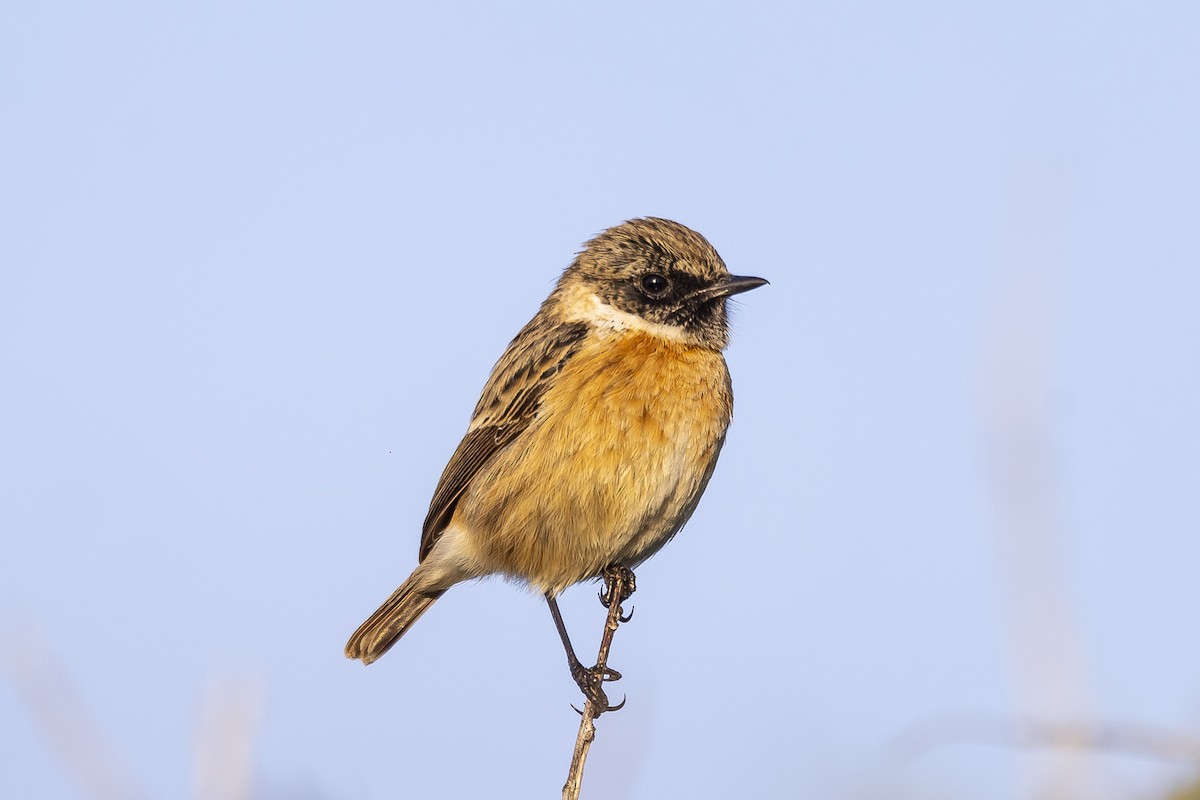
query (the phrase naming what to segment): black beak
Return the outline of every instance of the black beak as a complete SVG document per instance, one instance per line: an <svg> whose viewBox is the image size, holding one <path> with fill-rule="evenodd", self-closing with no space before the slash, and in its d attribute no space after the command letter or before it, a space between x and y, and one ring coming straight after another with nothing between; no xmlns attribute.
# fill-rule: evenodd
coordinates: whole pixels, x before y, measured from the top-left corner
<svg viewBox="0 0 1200 800"><path fill-rule="evenodd" d="M749 276L731 276L726 279L724 283L718 286L720 292L719 296L729 296L751 290L769 284L767 280L762 278Z"/></svg>
<svg viewBox="0 0 1200 800"><path fill-rule="evenodd" d="M686 297L685 302L693 304L697 304L727 297L754 289L770 283L766 280L758 277L729 275L723 280L713 285L697 291Z"/></svg>

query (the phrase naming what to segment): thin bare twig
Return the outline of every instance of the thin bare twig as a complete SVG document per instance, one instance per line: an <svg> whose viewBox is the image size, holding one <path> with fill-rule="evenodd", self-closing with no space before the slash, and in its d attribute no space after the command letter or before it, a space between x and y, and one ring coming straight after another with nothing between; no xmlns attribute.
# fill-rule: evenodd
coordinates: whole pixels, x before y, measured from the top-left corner
<svg viewBox="0 0 1200 800"><path fill-rule="evenodd" d="M628 569L619 568L607 570L604 575L606 588L601 598L609 608L594 670L601 675L607 668L607 661L615 633L620 623L629 620L622 613L621 602L631 594L634 588L633 575ZM606 711L617 710L623 703L615 707L598 704L596 700L588 699L584 707L567 780L563 788L562 800L579 800L585 763L591 745L595 737L595 727L594 720Z"/></svg>
<svg viewBox="0 0 1200 800"><path fill-rule="evenodd" d="M254 741L261 717L262 691L256 684L224 680L213 685L204 709L197 742L194 751L193 800L251 800L253 789Z"/></svg>
<svg viewBox="0 0 1200 800"><path fill-rule="evenodd" d="M48 748L75 783L83 796L97 800L125 800L150 796L116 751L111 740L85 701L65 662L28 622L10 626L7 620L0 620L0 679L7 678L17 696L24 704L31 720L42 735Z"/></svg>

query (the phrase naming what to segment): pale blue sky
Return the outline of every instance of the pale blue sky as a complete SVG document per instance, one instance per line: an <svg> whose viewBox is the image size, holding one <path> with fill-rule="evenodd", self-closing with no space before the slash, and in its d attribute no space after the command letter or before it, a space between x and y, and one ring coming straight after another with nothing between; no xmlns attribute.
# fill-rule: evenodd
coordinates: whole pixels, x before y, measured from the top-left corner
<svg viewBox="0 0 1200 800"><path fill-rule="evenodd" d="M1070 765L1010 750L955 743L898 768L887 756L898 733L945 713L1090 717L1200 732L1200 372L1200 11L1188 3L663 4L542 5L36 3L0 11L0 649L1 797L82 797L30 713L18 664L56 658L122 766L151 798L195 797L196 748L206 703L223 686L258 710L251 757L255 797L557 797L570 758L577 698L544 605L500 581L455 588L382 662L366 670L341 658L345 637L412 568L427 501L494 361L586 238L633 215L673 217L708 236L734 272L767 276L773 285L738 299L730 361L737 397L736 421L710 490L684 534L638 572L637 614L613 647L629 707L601 720L584 790L591 797L1027 797ZM1069 777L1102 798L1144 796L1188 775L1177 765L1106 755ZM564 608L581 649L593 652L603 612L586 586L569 592Z"/></svg>

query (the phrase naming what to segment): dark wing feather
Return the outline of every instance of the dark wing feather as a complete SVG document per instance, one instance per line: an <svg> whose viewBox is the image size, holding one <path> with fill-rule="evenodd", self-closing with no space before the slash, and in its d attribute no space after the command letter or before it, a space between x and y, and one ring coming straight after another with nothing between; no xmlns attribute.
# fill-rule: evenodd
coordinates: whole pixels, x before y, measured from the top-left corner
<svg viewBox="0 0 1200 800"><path fill-rule="evenodd" d="M534 419L542 397L555 375L576 351L587 331L585 323L548 323L540 313L514 339L494 369L476 407L471 428L461 442L444 470L434 494L423 528L418 559L424 560L451 519L458 501L472 480L492 457L519 436Z"/></svg>

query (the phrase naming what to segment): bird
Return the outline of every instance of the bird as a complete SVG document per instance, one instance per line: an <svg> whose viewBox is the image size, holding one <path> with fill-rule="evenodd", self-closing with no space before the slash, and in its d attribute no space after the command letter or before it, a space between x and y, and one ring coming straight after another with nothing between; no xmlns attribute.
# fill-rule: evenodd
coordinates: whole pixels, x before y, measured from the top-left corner
<svg viewBox="0 0 1200 800"><path fill-rule="evenodd" d="M729 343L727 298L769 283L762 278L732 275L712 245L696 231L671 220L643 216L602 231L583 246L531 320L517 334L493 368L463 438L442 473L423 524L417 565L411 574L349 638L344 655L370 665L385 654L448 589L462 582L496 574L524 584L545 596L565 646L573 677L588 696L614 674L596 675L577 661L555 600L567 587L602 576L610 566L633 570L670 541L691 517L714 471L732 416L732 384L723 352Z"/></svg>

